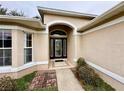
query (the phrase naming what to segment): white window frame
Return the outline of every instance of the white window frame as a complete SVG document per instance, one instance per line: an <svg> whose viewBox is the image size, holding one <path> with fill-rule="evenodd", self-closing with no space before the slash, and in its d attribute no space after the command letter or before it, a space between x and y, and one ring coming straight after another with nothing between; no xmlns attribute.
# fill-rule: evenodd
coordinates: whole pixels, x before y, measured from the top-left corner
<svg viewBox="0 0 124 93"><path fill-rule="evenodd" d="M32 61L33 59L33 46L32 48L33 44L33 34L31 33L25 32L24 35L24 64L26 64L31 62L33 61L27 62L26 61L26 55L28 54L25 54L25 49L31 49L32 51L32 55L31 53L32 57ZM31 39L32 37L31 43L31 47L27 47L26 44L27 46L27 34L31 34Z"/></svg>
<svg viewBox="0 0 124 93"><path fill-rule="evenodd" d="M9 30L7 29L0 29L0 32L2 32L2 36L4 36L4 32L10 32L11 34L11 47L4 47L4 46L1 48L0 46L0 50L2 50L11 49L11 65L5 65L5 61L4 58L6 58L4 52L3 53L3 58L2 56L3 60L3 64L4 62L3 66L0 66L1 67L5 66L3 67L7 66L5 67L12 66L12 32L10 28ZM2 40L4 41L5 40L4 37ZM4 43L3 41L3 45L4 45Z"/></svg>

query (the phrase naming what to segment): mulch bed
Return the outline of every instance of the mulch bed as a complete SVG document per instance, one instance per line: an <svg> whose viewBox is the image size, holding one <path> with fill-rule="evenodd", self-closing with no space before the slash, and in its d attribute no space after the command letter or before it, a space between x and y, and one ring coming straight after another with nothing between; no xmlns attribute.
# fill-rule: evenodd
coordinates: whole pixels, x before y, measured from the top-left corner
<svg viewBox="0 0 124 93"><path fill-rule="evenodd" d="M56 74L55 70L45 70L43 71L39 71L37 72L35 77L32 81L29 87L29 90L38 90L44 88L42 89L47 88L51 88L52 87L57 88L57 81Z"/></svg>
<svg viewBox="0 0 124 93"><path fill-rule="evenodd" d="M76 78L80 81L80 78L76 71L76 67L72 68L71 69L71 70Z"/></svg>

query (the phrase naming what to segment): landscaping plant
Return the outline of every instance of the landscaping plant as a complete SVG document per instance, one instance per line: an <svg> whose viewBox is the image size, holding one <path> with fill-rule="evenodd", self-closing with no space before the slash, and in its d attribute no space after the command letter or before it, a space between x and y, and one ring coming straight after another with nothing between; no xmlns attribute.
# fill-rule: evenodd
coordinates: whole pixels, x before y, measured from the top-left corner
<svg viewBox="0 0 124 93"><path fill-rule="evenodd" d="M87 65L84 59L85 58L80 57L77 61L77 68L80 68L82 66L86 66Z"/></svg>
<svg viewBox="0 0 124 93"><path fill-rule="evenodd" d="M1 78L0 79L0 91L12 91L16 90L17 87L15 86L17 86L16 81L9 76L5 76Z"/></svg>
<svg viewBox="0 0 124 93"><path fill-rule="evenodd" d="M79 58L77 62L76 73L77 78L80 80L81 84L83 84L84 89L87 90L103 91L107 90L108 91L112 91L116 89L113 88L105 82L104 81L104 80L100 78L100 76L96 73L95 72L85 61L83 58Z"/></svg>

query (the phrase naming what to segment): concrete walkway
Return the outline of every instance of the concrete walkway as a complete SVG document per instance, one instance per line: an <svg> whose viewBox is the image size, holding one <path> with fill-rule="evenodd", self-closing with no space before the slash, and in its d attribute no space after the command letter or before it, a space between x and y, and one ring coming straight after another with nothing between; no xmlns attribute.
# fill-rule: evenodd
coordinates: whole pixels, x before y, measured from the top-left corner
<svg viewBox="0 0 124 93"><path fill-rule="evenodd" d="M56 72L57 77L58 89L60 91L84 91L79 82L75 77L72 71L68 68L64 69L57 69Z"/></svg>

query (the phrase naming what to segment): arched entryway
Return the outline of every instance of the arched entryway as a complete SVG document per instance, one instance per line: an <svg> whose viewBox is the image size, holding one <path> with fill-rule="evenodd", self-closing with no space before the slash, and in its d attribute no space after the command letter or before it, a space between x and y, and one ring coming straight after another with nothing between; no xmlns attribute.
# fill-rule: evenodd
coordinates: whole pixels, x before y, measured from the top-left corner
<svg viewBox="0 0 124 93"><path fill-rule="evenodd" d="M65 61L66 59L66 62L73 62L70 60L73 60L75 53L74 55L75 50L74 47L75 49L74 43L75 43L73 35L75 30L74 27L71 26L71 25L63 23L53 23L55 24L51 24L48 28L49 34L49 55L50 63L57 62Z"/></svg>

